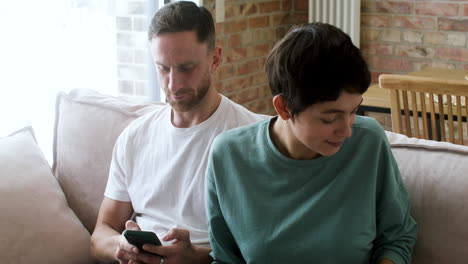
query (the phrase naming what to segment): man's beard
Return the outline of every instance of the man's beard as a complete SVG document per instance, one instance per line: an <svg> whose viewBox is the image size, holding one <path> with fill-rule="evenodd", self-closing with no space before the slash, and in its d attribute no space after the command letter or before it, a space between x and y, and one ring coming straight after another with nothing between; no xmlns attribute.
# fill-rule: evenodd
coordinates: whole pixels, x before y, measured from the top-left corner
<svg viewBox="0 0 468 264"><path fill-rule="evenodd" d="M191 98L186 101L174 101L166 88L165 90L167 97L168 102L175 111L180 112L185 112L189 111L201 103L206 96L209 90L211 83L210 75L206 77L200 85L198 89L194 90L192 89L182 88L174 95L185 95Z"/></svg>

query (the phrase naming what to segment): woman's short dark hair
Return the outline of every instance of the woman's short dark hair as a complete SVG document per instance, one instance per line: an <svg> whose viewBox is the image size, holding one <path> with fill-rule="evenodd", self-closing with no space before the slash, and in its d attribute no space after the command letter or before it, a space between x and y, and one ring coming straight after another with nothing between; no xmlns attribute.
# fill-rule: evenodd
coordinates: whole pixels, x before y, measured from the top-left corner
<svg viewBox="0 0 468 264"><path fill-rule="evenodd" d="M282 95L293 118L309 106L321 102L337 100L342 91L353 93L363 94L367 89L370 83L370 74L366 63L358 48L354 46L349 36L334 26L322 23L311 23L292 28L283 39L276 44L268 56L265 66L270 88L273 95Z"/></svg>
<svg viewBox="0 0 468 264"><path fill-rule="evenodd" d="M162 8L158 10L152 19L148 32L148 38L151 42L152 38L160 34L167 33L172 33L184 31L195 31L199 42L201 43L206 42L208 43L208 49L211 50L215 47L215 31L214 22L211 13L204 7L198 7L195 3L187 1L177 1L163 6Z"/></svg>

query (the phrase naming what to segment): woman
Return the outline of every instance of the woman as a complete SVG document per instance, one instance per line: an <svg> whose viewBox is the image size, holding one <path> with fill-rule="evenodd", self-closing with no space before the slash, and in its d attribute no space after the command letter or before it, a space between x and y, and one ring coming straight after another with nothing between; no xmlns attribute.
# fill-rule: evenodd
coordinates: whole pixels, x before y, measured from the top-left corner
<svg viewBox="0 0 468 264"><path fill-rule="evenodd" d="M213 143L207 172L206 187L207 210L210 228L213 263L410 263L412 249L416 240L417 226L410 214L409 198L383 130L375 120L355 115L370 82L370 75L363 57L347 35L337 28L327 24L313 23L294 28L273 48L266 61L266 69L273 96L273 104L278 115L269 120L223 133Z"/></svg>

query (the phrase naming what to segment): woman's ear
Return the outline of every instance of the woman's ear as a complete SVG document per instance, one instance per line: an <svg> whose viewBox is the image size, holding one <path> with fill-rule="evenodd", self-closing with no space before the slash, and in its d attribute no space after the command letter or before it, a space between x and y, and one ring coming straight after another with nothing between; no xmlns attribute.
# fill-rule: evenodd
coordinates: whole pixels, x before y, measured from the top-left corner
<svg viewBox="0 0 468 264"><path fill-rule="evenodd" d="M290 113L287 107L286 101L284 99L281 95L277 95L273 97L273 105L280 118L286 121L290 119L291 117Z"/></svg>

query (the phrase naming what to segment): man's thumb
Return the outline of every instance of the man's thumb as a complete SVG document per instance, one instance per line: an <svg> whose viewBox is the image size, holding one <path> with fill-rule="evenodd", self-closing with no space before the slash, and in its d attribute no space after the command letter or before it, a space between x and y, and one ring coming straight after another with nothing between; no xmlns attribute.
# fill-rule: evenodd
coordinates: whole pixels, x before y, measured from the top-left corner
<svg viewBox="0 0 468 264"><path fill-rule="evenodd" d="M131 220L128 220L125 225L125 228L126 230L130 230L141 231L140 226L139 228L138 224Z"/></svg>

